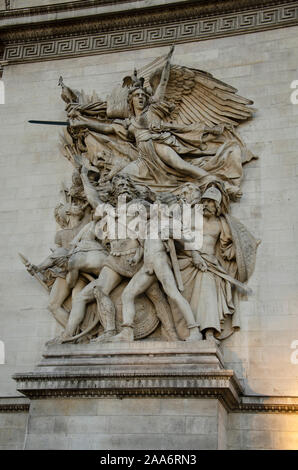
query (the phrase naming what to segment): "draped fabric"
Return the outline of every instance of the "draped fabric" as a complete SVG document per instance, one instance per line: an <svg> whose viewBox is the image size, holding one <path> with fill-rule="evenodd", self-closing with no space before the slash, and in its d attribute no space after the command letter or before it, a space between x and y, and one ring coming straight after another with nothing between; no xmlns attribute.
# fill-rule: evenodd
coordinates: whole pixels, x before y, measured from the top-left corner
<svg viewBox="0 0 298 470"><path fill-rule="evenodd" d="M205 125L201 123L196 123L185 126L172 125L163 121L162 117L167 115L167 103L152 103L137 121L134 117L126 119L117 119L113 121L114 135L105 135L91 131L85 140L88 148L87 156L92 162L96 155L108 148L115 157L124 157L123 164L119 170L123 173L127 174L139 184L145 184L158 191L174 189L185 182L196 180L178 170L164 163L156 151L155 143L164 144L174 149L176 153L193 165L200 167L209 173L223 180L228 188L234 188L235 192L239 189L243 174L242 163L254 158L252 154L248 155L248 151L234 131L225 130L223 134L218 136L206 131ZM201 178L200 184L205 185L205 178Z"/></svg>
<svg viewBox="0 0 298 470"><path fill-rule="evenodd" d="M212 328L216 331L217 337L223 335L226 328L226 322L233 331L240 327L240 323L238 307L238 293L234 287L226 280L220 277L220 273L227 274L237 279L238 277L238 268L236 260L236 246L229 226L224 215L220 217L221 231L216 247L216 255L201 254L208 267L212 268L214 272L207 271L203 272L194 266L190 253L183 251L178 251L178 259L184 287L183 295L189 302L193 311L196 321L202 331L208 328ZM184 340L188 335L188 331L183 317L174 304L170 302L177 331L180 337Z"/></svg>

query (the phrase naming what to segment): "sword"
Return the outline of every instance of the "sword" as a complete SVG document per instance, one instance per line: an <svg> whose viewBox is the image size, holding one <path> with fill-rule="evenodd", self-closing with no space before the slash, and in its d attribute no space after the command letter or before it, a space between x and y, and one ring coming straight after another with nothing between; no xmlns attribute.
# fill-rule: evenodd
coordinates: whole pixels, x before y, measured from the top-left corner
<svg viewBox="0 0 298 470"><path fill-rule="evenodd" d="M224 279L228 281L232 284L236 286L241 292L247 294L247 295L251 295L253 293L252 289L245 284L241 282L227 274L219 272L211 266L208 266L207 269L211 272Z"/></svg>
<svg viewBox="0 0 298 470"><path fill-rule="evenodd" d="M181 274L179 265L176 253L175 245L173 239L169 238L167 241L168 244L170 257L172 264L174 274L177 284L179 291L182 292L184 291L184 287Z"/></svg>
<svg viewBox="0 0 298 470"><path fill-rule="evenodd" d="M34 124L52 125L63 126L69 126L70 124L70 122L68 121L52 121L34 120L30 120L27 122Z"/></svg>

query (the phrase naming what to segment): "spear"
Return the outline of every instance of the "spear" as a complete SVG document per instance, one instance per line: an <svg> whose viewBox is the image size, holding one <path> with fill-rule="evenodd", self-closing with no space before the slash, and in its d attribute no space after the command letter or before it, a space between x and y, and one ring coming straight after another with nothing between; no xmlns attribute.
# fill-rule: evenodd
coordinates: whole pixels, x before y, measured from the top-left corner
<svg viewBox="0 0 298 470"><path fill-rule="evenodd" d="M49 293L49 289L45 282L37 275L37 274L34 270L30 270L28 269L31 263L27 260L25 256L20 253L18 253L20 258L22 262L25 266L28 271Z"/></svg>
<svg viewBox="0 0 298 470"><path fill-rule="evenodd" d="M52 125L63 126L69 126L70 124L70 122L68 121L52 121L34 120L30 120L27 122L34 124Z"/></svg>

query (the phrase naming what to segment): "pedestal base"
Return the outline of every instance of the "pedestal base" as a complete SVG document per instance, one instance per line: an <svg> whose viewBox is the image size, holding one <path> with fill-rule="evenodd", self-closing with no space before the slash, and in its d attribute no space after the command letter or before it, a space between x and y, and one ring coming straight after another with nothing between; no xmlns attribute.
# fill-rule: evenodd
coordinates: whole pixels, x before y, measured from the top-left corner
<svg viewBox="0 0 298 470"><path fill-rule="evenodd" d="M190 343L176 342L143 341L143 342L76 345L51 345L46 348L42 360L33 372L14 375L18 391L32 399L26 449L66 449L70 448L99 449L208 449L225 448L227 412L238 407L242 391L233 371L224 369L223 359L219 349L213 342L203 341Z"/></svg>

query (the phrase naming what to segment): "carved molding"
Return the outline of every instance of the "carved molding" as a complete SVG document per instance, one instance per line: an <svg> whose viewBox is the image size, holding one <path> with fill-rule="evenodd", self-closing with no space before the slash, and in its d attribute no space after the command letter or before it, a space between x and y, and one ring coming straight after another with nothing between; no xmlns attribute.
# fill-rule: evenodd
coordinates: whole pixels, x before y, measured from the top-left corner
<svg viewBox="0 0 298 470"><path fill-rule="evenodd" d="M189 6L192 10L195 6L196 11L206 14L212 14L217 8L222 13L258 7L261 8L278 4L285 3L285 1L279 0L193 0L185 0L179 6L179 1L166 0L166 3L156 1L154 7L152 4L136 5L134 9L153 10L160 6L160 11L166 7L166 14L169 15L173 14L173 10L186 10ZM19 8L14 8L9 11L0 11L0 18L12 18L39 15L47 15L51 13L71 12L90 9L110 6L114 6L118 7L124 4L129 4L133 7L135 3L141 3L140 0L75 0L65 3L59 3L52 5L44 5ZM7 8L10 9L10 0L6 0Z"/></svg>
<svg viewBox="0 0 298 470"><path fill-rule="evenodd" d="M203 9L202 5L197 6L173 7L169 10L162 10L131 13L107 17L96 17L82 21L78 18L70 23L58 24L39 27L3 29L1 35L1 41L5 45L3 57L4 63L9 64L45 60L58 59L111 52L202 40L218 37L241 34L275 28L298 25L298 1L267 7L257 8L244 11L223 14L220 9L215 9L215 2L212 7L213 16L209 16ZM214 11L220 12L216 17ZM234 4L235 10L235 2L226 2Z"/></svg>
<svg viewBox="0 0 298 470"><path fill-rule="evenodd" d="M146 397L194 397L217 398L222 402L227 409L231 410L237 407L241 390L233 371L221 370L223 371L210 371L184 374L183 372L167 373L118 373L114 372L101 374L83 373L60 373L44 374L40 373L16 374L12 377L17 381L17 389L26 396L32 399L37 399L51 397L61 398L86 397Z"/></svg>
<svg viewBox="0 0 298 470"><path fill-rule="evenodd" d="M29 410L30 404L29 400L23 397L0 397L0 413L13 413L20 412L18 413L28 412Z"/></svg>
<svg viewBox="0 0 298 470"><path fill-rule="evenodd" d="M14 8L7 12L1 12L0 16L7 17L16 17L25 16L29 14L32 15L54 13L66 11L70 11L89 8L105 6L109 5L113 5L138 2L140 0L75 0L67 3L43 5L30 7ZM10 8L10 0L6 0L6 9Z"/></svg>
<svg viewBox="0 0 298 470"><path fill-rule="evenodd" d="M28 404L20 404L13 403L9 404L0 404L0 413L9 413L14 412L12 413L21 412L28 412L29 410L30 405Z"/></svg>
<svg viewBox="0 0 298 470"><path fill-rule="evenodd" d="M259 412L264 413L298 413L298 405L297 403L291 404L271 404L269 405L265 404L252 403L248 404L240 404L239 407L232 411L237 412L247 413L245 412L255 413Z"/></svg>
<svg viewBox="0 0 298 470"><path fill-rule="evenodd" d="M174 374L143 374L115 373L101 375L97 374L76 373L72 374L61 373L43 374L30 373L26 374L17 374L13 377L17 382L17 389L30 399L41 399L54 398L58 399L71 398L93 398L106 397L129 398L159 397L176 398L210 398L219 399L229 412L238 413L298 413L298 397L249 397L249 403L245 395L241 396L241 389L232 371L224 370L220 371L200 372L192 375ZM26 410L29 405L18 405L20 410Z"/></svg>

